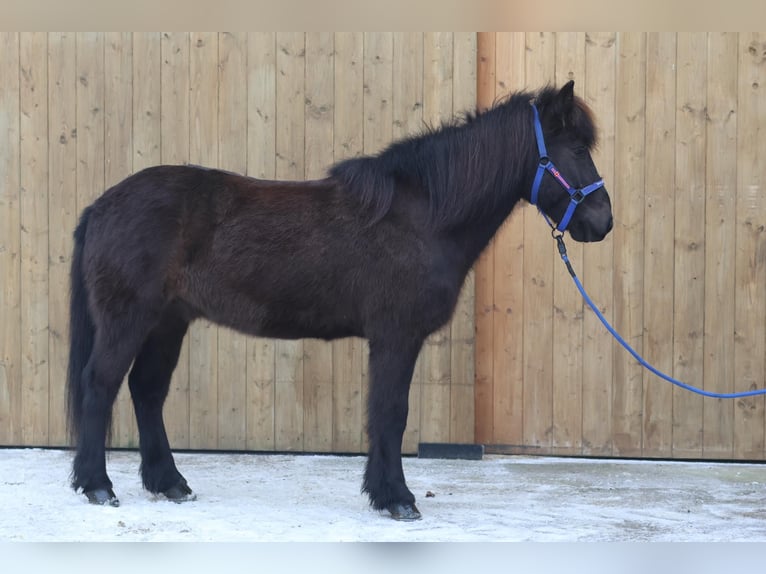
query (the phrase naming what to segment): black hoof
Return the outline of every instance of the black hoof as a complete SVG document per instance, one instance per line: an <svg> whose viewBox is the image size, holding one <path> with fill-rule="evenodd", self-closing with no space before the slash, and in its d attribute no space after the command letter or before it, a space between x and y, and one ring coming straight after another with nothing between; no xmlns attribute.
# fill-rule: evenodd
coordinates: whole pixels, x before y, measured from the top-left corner
<svg viewBox="0 0 766 574"><path fill-rule="evenodd" d="M406 504L394 503L389 506L388 509L393 519L401 521L413 521L421 519L423 517L414 504Z"/></svg>
<svg viewBox="0 0 766 574"><path fill-rule="evenodd" d="M181 479L181 481L172 487L162 492L168 500L179 503L196 500L196 496L188 485L185 479Z"/></svg>
<svg viewBox="0 0 766 574"><path fill-rule="evenodd" d="M86 491L85 494L91 504L102 505L108 505L114 507L119 507L120 502L111 488L106 489L98 489L90 491Z"/></svg>

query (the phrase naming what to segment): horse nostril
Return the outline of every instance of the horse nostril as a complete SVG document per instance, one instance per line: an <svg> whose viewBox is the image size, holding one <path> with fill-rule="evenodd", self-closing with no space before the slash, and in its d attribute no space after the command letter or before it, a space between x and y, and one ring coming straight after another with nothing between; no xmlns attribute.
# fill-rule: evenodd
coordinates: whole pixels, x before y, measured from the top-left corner
<svg viewBox="0 0 766 574"><path fill-rule="evenodd" d="M611 231L613 227L613 216L610 215L608 223L607 232L607 233Z"/></svg>

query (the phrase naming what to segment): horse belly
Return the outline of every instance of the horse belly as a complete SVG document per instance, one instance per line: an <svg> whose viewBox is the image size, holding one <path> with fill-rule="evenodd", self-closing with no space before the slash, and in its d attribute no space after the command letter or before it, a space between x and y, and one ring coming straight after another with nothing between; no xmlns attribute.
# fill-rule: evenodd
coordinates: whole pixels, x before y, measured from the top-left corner
<svg viewBox="0 0 766 574"><path fill-rule="evenodd" d="M188 293L184 298L204 317L213 322L253 336L283 339L315 338L329 340L353 336L363 336L358 324L349 313L318 301L282 301L277 298L255 297L218 285L214 291L210 290L205 296L199 293Z"/></svg>
<svg viewBox="0 0 766 574"><path fill-rule="evenodd" d="M298 321L290 320L281 321L277 320L266 321L257 336L279 339L297 339L310 338L327 340L328 341L341 338L356 336L363 336L360 331L349 326L328 322L304 324Z"/></svg>

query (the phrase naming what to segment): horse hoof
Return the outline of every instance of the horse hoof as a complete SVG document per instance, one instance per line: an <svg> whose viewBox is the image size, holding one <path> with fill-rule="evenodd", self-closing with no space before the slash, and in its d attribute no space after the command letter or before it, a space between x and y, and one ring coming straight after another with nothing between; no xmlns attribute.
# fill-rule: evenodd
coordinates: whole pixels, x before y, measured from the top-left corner
<svg viewBox="0 0 766 574"><path fill-rule="evenodd" d="M414 504L406 504L394 503L389 506L388 509L393 519L400 521L413 521L421 519L423 517Z"/></svg>
<svg viewBox="0 0 766 574"><path fill-rule="evenodd" d="M178 503L193 501L197 498L184 479L181 480L181 481L172 487L162 492L168 500Z"/></svg>
<svg viewBox="0 0 766 574"><path fill-rule="evenodd" d="M120 507L120 502L111 488L105 489L101 488L94 490L85 492L85 494L88 499L89 503L97 505L108 505L114 507Z"/></svg>

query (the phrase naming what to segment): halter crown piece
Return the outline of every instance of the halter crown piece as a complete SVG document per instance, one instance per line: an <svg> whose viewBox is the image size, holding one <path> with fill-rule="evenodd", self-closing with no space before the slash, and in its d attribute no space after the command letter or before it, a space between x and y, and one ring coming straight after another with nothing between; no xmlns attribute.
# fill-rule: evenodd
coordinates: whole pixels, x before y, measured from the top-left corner
<svg viewBox="0 0 766 574"><path fill-rule="evenodd" d="M570 197L570 202L562 218L557 226L540 210L550 227L562 233L566 230L577 206L584 200L586 196L604 186L603 178L582 188L573 188L564 178L548 156L544 141L541 124L538 111L534 103L531 103L534 115L534 125L539 157L539 161L531 192L531 204L537 205L539 190L543 176L546 171L551 174L562 187L566 190Z"/></svg>

